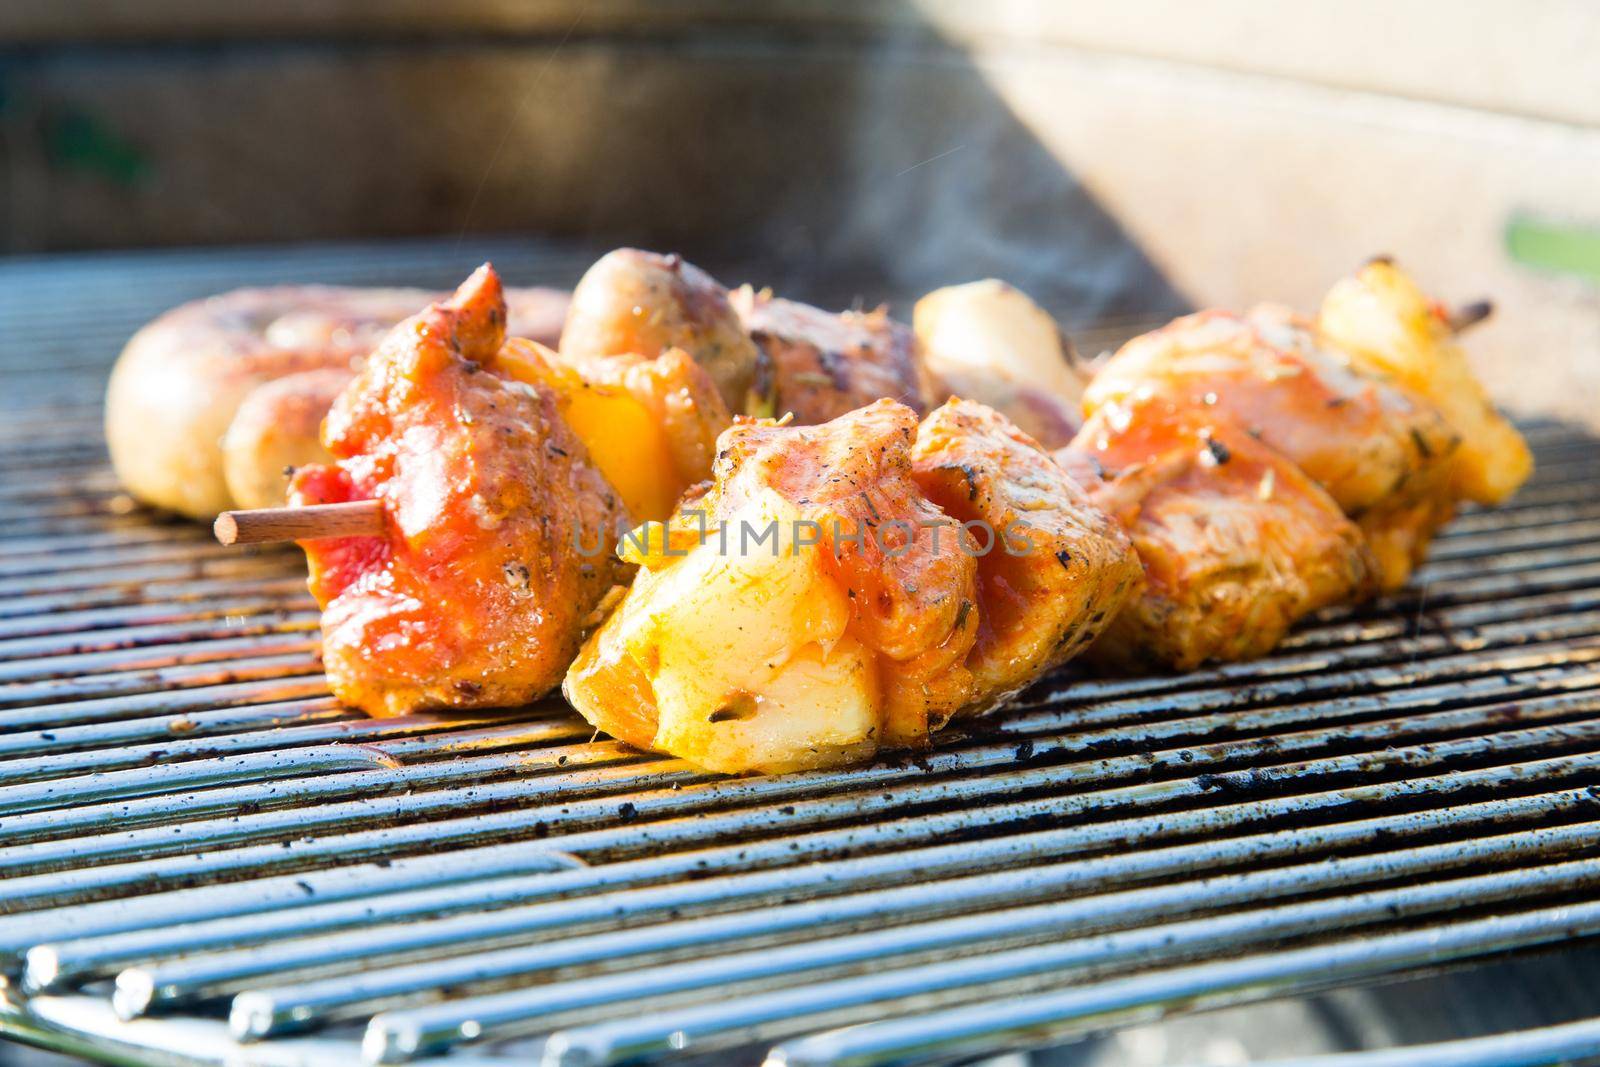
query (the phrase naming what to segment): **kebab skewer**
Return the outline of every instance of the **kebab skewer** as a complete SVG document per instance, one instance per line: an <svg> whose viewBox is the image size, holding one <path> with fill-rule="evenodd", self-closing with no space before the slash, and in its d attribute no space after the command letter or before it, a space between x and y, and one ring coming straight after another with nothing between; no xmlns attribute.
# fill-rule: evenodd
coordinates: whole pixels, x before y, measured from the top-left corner
<svg viewBox="0 0 1600 1067"><path fill-rule="evenodd" d="M1370 368L1342 355L1328 363L1306 325L1263 312L1244 323L1223 319L1223 336L1188 346L1202 353L1246 345L1269 374L1234 372L1239 387L1185 398L1190 360L1125 349L1089 407L1090 424L1058 458L1090 487L1089 498L1029 439L981 404L948 404L919 427L911 409L879 404L813 428L747 423L734 427L720 445L716 480L655 530L661 550L624 549L642 573L567 674L566 695L596 725L641 746L661 748L720 769L782 769L855 759L880 744L917 742L954 715L988 707L1112 627L1095 652L1104 660L1180 666L1265 652L1307 610L1369 592L1384 574L1367 543L1381 523L1364 532L1340 508L1378 507L1410 480L1431 490L1404 499L1426 502L1422 521L1395 507L1424 544L1444 485L1458 479L1454 431L1413 394L1390 390ZM948 521L982 500L1002 514L1043 513L1058 545L1052 573L1000 558L970 565L971 585L913 543L850 571L851 526L830 544L788 545L778 569L682 546L688 510L720 530L751 517L797 521L815 514L867 527L884 519L872 494L881 491L911 518L929 506ZM1403 459L1396 478L1363 479L1357 462L1342 483L1310 444L1296 452L1334 492L1283 453L1299 439L1266 442L1267 430L1293 430L1309 396L1334 413L1333 430L1385 428L1390 438L1438 435ZM1401 370L1426 386L1440 376L1424 362L1460 358L1431 333ZM489 694L413 686L407 698L465 705ZM1090 501L1101 503L1127 525L1150 579L1144 591L1124 537ZM861 575L872 576L885 627L857 612ZM868 510L828 495L839 482L860 483ZM658 256L631 265L682 279L682 264ZM680 307L686 290L674 283L646 291ZM621 314L658 324L673 317L630 305ZM1181 321L1168 329L1183 337L1214 323ZM583 630L570 612L554 628L567 635ZM1240 424L1250 410L1274 416L1262 425ZM660 339L696 343L693 328ZM1169 338L1144 347L1188 352ZM1429 308L1432 325L1449 333L1445 316ZM1193 538L1195 515L1205 515L1206 535ZM927 586L940 592L926 603L915 593ZM857 363L872 366L872 347L865 346ZM1294 389L1272 388L1284 379L1304 380ZM835 606L842 575L845 612ZM706 286L691 274L690 296Z"/></svg>
<svg viewBox="0 0 1600 1067"><path fill-rule="evenodd" d="M1403 584L1434 530L1464 497L1491 504L1509 494L1529 472L1526 446L1485 400L1452 339L1457 326L1389 263L1375 263L1333 294L1316 324L1267 308L1246 317L1204 312L1130 343L1101 371L1084 396L1088 422L1052 465L1037 444L983 405L953 400L913 430L911 412L881 402L817 427L738 426L723 435L712 487L668 522L658 543L693 545L676 560L665 552L637 555L641 574L582 652L563 686L569 701L592 722L616 736L725 770L809 767L857 757L877 741L917 744L947 719L1000 701L1085 645L1100 663L1176 669L1264 654L1306 613ZM745 530L763 520L845 519L844 529L917 516L918 492L950 518L1029 523L1032 551L981 556L972 569L976 600L925 544L912 540L904 557L883 552L852 569L838 533L817 548L796 543L780 563L708 548L704 531ZM975 605L979 628L968 645L962 626L938 608L953 603ZM883 487L897 507L848 495L862 486ZM898 646L885 684L885 635L926 641ZM1364 329L1376 338L1377 356L1346 350ZM1498 442L1491 450L1464 448L1468 435ZM875 633L872 604L894 625ZM928 674L903 669L934 655Z"/></svg>
<svg viewBox="0 0 1600 1067"><path fill-rule="evenodd" d="M604 707L656 723L647 735L601 710L602 726L644 744L726 770L810 767L857 757L887 744L920 742L954 715L987 708L1089 643L1138 579L1138 566L1121 531L1089 504L1045 452L987 407L953 402L918 425L916 411L886 399L816 427L783 426L778 420L744 420L717 441L718 469L747 473L734 485L691 495L718 523L754 515L806 521L825 539L780 550L694 557L718 573L687 583L711 600L688 613L680 606L654 621L696 650L698 686L670 694L624 694ZM668 526L646 524L640 545L658 533L662 549L612 552L616 532L634 520L660 520L695 474L710 473L710 447L696 453L705 470L674 466L655 493L638 491L639 451L618 449L625 430L616 410L584 423L581 405L592 401L596 365L678 366L681 383L662 397L645 422L672 425L670 405L696 395L677 421L701 433L727 419L709 373L677 348L655 358L563 356L502 338L492 272L479 272L452 298L395 329L328 415L325 442L338 464L302 468L290 488L298 511L227 514L218 522L237 541L292 533L303 540L315 593L324 607L324 663L338 697L380 715L427 708L519 703L536 697L559 681L607 590L628 580L628 568L653 559L659 577ZM1034 559L966 551L974 522L1008 535L1025 511ZM784 338L793 356L814 366L832 357L839 336L819 327L819 315L791 324ZM850 346L857 370L873 365L863 346ZM880 540L880 530L902 527L897 543Z"/></svg>

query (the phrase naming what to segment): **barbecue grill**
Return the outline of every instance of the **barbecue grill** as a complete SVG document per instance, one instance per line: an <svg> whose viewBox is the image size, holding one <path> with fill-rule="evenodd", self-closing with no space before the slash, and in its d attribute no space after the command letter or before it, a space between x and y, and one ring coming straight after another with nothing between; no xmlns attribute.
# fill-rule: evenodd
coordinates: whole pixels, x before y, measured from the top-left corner
<svg viewBox="0 0 1600 1067"><path fill-rule="evenodd" d="M1600 933L1600 454L1594 439L1552 422L1526 423L1540 473L1508 508L1461 516L1403 595L1317 617L1270 659L1166 678L1047 677L1002 714L860 769L729 780L598 737L557 701L499 714L371 720L333 704L314 659L316 619L297 552L223 550L201 528L155 518L120 498L102 453L99 398L110 360L131 330L164 307L233 285L287 281L448 285L488 257L516 284L571 284L592 254L517 241L20 260L0 267L0 471L0 1009L0 1031L87 1056L152 1063L528 1062L583 1066L649 1060L800 1065L943 1062L1049 1043L1164 1014L1343 986ZM1556 1057L1600 1049L1600 1026L1580 1022L1512 1042ZM1504 1042L1436 1049L1463 1062L1506 1062ZM1139 324L1130 320L1077 331L1089 351Z"/></svg>

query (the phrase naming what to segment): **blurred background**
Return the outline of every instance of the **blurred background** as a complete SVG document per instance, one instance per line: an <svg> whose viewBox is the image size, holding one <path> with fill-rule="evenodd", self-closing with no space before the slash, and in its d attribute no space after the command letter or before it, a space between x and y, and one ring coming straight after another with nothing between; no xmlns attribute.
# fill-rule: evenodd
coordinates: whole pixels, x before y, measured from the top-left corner
<svg viewBox="0 0 1600 1067"><path fill-rule="evenodd" d="M1445 300L1494 296L1502 313L1474 336L1474 353L1495 394L1514 407L1595 421L1600 373L1600 15L1589 0L1210 0L986 0L776 0L772 2L600 0L284 0L273 5L170 0L11 0L0 7L1 244L6 252L522 235L601 250L624 242L680 251L713 264L757 264L758 280L818 298L912 296L936 285L996 274L1022 285L1074 327L1165 315L1184 306L1277 300L1311 308L1330 282L1373 253L1394 253Z"/></svg>

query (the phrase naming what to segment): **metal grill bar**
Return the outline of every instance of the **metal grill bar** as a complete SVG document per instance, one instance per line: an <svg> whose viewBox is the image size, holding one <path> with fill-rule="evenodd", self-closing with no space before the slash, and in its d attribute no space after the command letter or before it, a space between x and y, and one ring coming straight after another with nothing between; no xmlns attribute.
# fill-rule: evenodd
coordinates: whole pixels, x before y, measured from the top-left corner
<svg viewBox="0 0 1600 1067"><path fill-rule="evenodd" d="M67 968L86 978L85 966L100 966L105 973L128 962L402 918L445 913L495 904L523 902L662 883L696 873L704 876L778 864L797 842L803 856L817 856L850 844L847 830L759 844L741 844L600 866L550 879L495 881L495 875L525 873L530 855L547 871L551 850L520 845L477 849L460 855L480 876L481 895L464 894L456 866L415 860L387 875L367 871L370 899L355 907L321 903L341 897L308 874L311 901L290 895L300 907L290 916L259 915L272 904L256 908L232 886L144 900L167 908L141 908L139 900L75 909L80 922L58 927L77 936L94 933L97 918L102 932L141 931L84 945L41 948L39 958L52 985ZM862 859L832 869L833 880L871 886L913 867L932 875L1011 866L1021 862L1078 855L1141 836L1154 845L1163 839L1156 819L1144 818L939 845ZM1578 813L1594 799L1580 790L1431 810L1243 839L1232 848L1264 848L1263 855L1297 854L1300 849L1331 848L1343 841L1374 843L1386 835L1430 834L1526 817ZM1543 766L1470 772L1459 779L1418 782L1421 793L1514 786L1518 773L1561 780L1595 761L1585 756L1578 762L1557 759ZM1252 813L1243 806L1174 818L1170 836L1181 839L1231 824ZM22 945L50 939L50 928L32 922L50 917L31 914L0 921L5 944ZM1380 793L1376 786L1336 792L1321 800L1358 804ZM1173 853L1179 871L1219 845L1205 841L1196 853ZM802 870L801 881L778 884L776 892L792 891L828 879ZM1161 863L1166 853L1137 853L1139 863ZM446 892L409 893L405 890L434 885L450 886ZM198 923L209 903L217 916L241 916ZM900 841L911 827L889 825L889 836ZM1293 804L1287 800L1261 814L1271 816ZM1242 858L1223 848L1218 862ZM201 915L182 915L184 906L201 908Z"/></svg>
<svg viewBox="0 0 1600 1067"><path fill-rule="evenodd" d="M154 984L158 1000L174 1002L202 999L217 987L233 988L235 983L265 974L292 974L321 969L356 970L375 956L419 956L438 949L453 953L468 945L489 945L521 940L584 923L618 920L627 904L601 897L553 909L545 906L513 907L451 918L414 921L402 927L383 930L364 929L358 932L264 947L168 965ZM648 911L720 906L730 898L744 903L763 902L778 894L840 892L859 879L882 893L884 886L909 877L925 879L938 869L917 856L917 867L906 869L903 857L892 854L875 862L855 861L856 873L821 865L795 870L791 868L734 877L726 884L707 881L646 891Z"/></svg>
<svg viewBox="0 0 1600 1067"><path fill-rule="evenodd" d="M1207 797L1234 786L1246 791L1271 779L1308 782L1311 774L1327 777L1406 767L1425 768L1481 754L1581 743L1589 738L1592 724L1579 723L1294 764L1271 771L1236 772L1035 799L1019 799L1040 788L1067 788L1146 773L1153 757L1139 754L1079 764L995 771L980 777L939 779L936 772L949 767L1005 767L1016 762L1016 745L987 746L967 753L939 753L916 764L882 766L850 775L795 776L754 781L706 782L670 761L653 761L650 772L630 767L580 774L559 774L481 786L468 795L444 791L242 816L183 823L163 831L130 830L83 838L18 845L0 859L0 869L10 873L0 896L9 906L44 895L80 894L160 881L162 872L192 876L199 860L213 873L258 865L291 866L299 859L298 840L309 840L305 850L361 853L529 834L561 833L569 851L633 851L701 843L720 835L748 836L756 823L789 833L813 824L888 817L906 807L989 800L999 809L985 812L988 822L1062 816ZM571 801L533 821L517 810L418 824L414 820L425 811L446 812L484 799L528 801L592 792L632 788L625 810L612 798ZM290 840L265 856L260 846L222 850L269 831L280 837L316 824L342 829L364 815L406 824L331 837ZM1204 766L1228 758L1232 746L1226 744L1170 754L1170 764ZM85 860L105 863L134 854L183 852L203 845L207 855L84 868ZM815 781L853 786L855 791L807 800L799 799ZM742 796L770 802L756 812L708 810ZM969 822L970 807L921 817L919 823ZM1582 711L1587 697L1557 697L1556 714ZM699 815L695 818L646 823L634 821L657 815ZM892 793L861 792L861 786L900 784ZM625 825L581 832L585 828L619 821Z"/></svg>
<svg viewBox="0 0 1600 1067"><path fill-rule="evenodd" d="M851 1031L819 1034L775 1050L768 1061L785 1067L903 1063L927 1049L946 1057L1055 1039L1107 1020L1146 1017L1165 1003L1212 1007L1285 992L1315 990L1377 970L1414 968L1480 954L1523 948L1600 932L1600 903L1590 902L1313 946L1305 949L1171 969L1076 989L953 1010L941 1017L916 1017L866 1025ZM550 1040L555 1064L605 1064L606 1042L616 1040L609 1028L597 1027L592 1032L557 1034Z"/></svg>
<svg viewBox="0 0 1600 1067"><path fill-rule="evenodd" d="M1296 1060L1261 1063L1257 1067L1540 1067L1553 1063L1579 1062L1592 1056L1600 1044L1600 1019L1583 1021L1488 1037L1445 1042L1423 1047L1408 1047L1349 1055L1325 1055Z"/></svg>
<svg viewBox="0 0 1600 1067"><path fill-rule="evenodd" d="M1467 512L1444 533L1411 589L1307 622L1274 658L1174 677L1045 679L1004 713L917 755L891 755L866 769L725 780L600 739L556 702L502 714L369 720L334 705L312 659L315 617L294 552L224 553L198 529L141 514L120 497L103 463L94 396L115 345L153 311L234 278L451 281L453 251L387 255L333 252L145 259L131 281L107 258L63 261L37 278L0 265L0 299L20 303L0 364L0 756L0 968L13 982L0 1027L134 1058L205 1048L210 1061L245 1055L225 1031L286 1062L351 1063L362 1029L366 1057L388 1063L443 1053L467 1063L461 1045L568 1065L697 1054L754 1063L774 1041L773 1064L921 1063L1033 1044L1156 1012L1287 993L1600 930L1600 501L1596 441L1553 423L1527 427L1542 464L1536 481L1505 510ZM570 281L585 258L498 247L494 256L516 281ZM35 303L102 286L94 321L70 338ZM49 375L18 366L24 350L58 355Z"/></svg>
<svg viewBox="0 0 1600 1067"><path fill-rule="evenodd" d="M702 965L673 964L613 976L465 999L436 1008L385 1017L376 1029L416 1032L395 1042L409 1052L438 1051L462 1039L462 1024L476 1022L481 1037L503 1024L506 1032L531 1032L573 1009L628 1003L673 991L718 987L867 962L879 967L898 954L994 949L1014 939L1037 940L1072 931L1127 924L1384 879L1412 876L1485 861L1505 861L1592 843L1599 825L1587 823L1462 845L1454 842L1417 850L1400 857L1367 856L1142 888L1127 892L977 914L986 903L1020 901L1098 884L1094 860L1000 876L984 875L731 916L647 927L427 964L242 994L234 1000L234 1030L245 1039L305 1028L309 1023L359 1015L407 1000L432 998L434 990L497 984L570 967L699 947L727 951L736 942L804 932L807 941L779 951L771 948L716 957ZM924 921L907 928L812 940L830 928L875 923L901 907L924 914ZM932 896L940 896L939 909L963 912L955 919L928 919ZM1595 877L1594 861L1574 865L1562 876ZM978 981L983 967L967 969L964 981ZM886 985L872 991L884 1000L893 994ZM147 974L124 972L137 983ZM913 982L919 996L929 987Z"/></svg>

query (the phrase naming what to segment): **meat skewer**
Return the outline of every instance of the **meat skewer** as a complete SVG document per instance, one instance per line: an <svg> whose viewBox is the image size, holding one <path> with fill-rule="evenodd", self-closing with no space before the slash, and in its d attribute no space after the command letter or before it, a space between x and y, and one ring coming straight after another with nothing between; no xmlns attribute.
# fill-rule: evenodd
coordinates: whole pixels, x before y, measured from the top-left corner
<svg viewBox="0 0 1600 1067"><path fill-rule="evenodd" d="M298 471L290 495L302 508L223 515L218 530L238 543L299 538L311 564L313 590L324 607L324 662L338 697L374 713L525 702L559 682L605 589L625 583L645 556L611 553L614 531L636 519L665 520L667 510L614 499L642 457L614 446L626 420L595 418L589 435L580 431L595 375L584 369L576 388L547 390L553 379L600 357L560 356L499 339L495 278L481 271L453 297L396 329L333 408L324 437L339 464ZM716 453L746 472L747 490L774 504L766 473L783 478L782 496L814 522L830 516L854 522L856 539L879 523L918 519L942 529L946 545L894 564L904 553L878 544L834 555L825 576L816 550L779 567L812 569L812 593L794 604L803 628L816 630L824 602L854 603L839 632L812 648L781 633L766 657L811 713L764 693L759 714L720 716L711 737L690 728L664 691L651 699L664 736L642 735L600 711L596 721L643 744L657 744L724 770L818 766L867 753L882 743L918 743L954 716L988 708L1092 640L1139 578L1126 538L1031 441L981 404L947 404L918 427L916 410L883 400L810 430L769 419L745 423L717 441ZM795 393L783 366L833 367L841 390L886 380L872 347L882 342L902 371L917 360L909 332L878 314L830 325L826 313L789 304L761 321L762 351L778 351L775 396L797 398L810 416L841 402L808 381ZM717 604L677 633L730 633L728 614L748 602L755 617L772 622L787 583L729 560L745 580L703 587ZM1004 527L1020 518L1052 547L1036 560L979 559L956 547L973 523ZM556 525L607 531L587 556L550 532ZM680 349L653 358L708 383L711 376ZM701 667L701 696L712 692L720 667L752 664L733 654ZM689 500L729 506L744 491L725 486ZM721 410L716 391L701 385L696 411ZM641 268L678 277L682 266L646 261ZM758 744L720 736L750 730L770 735ZM859 735L825 744L814 732L833 718L830 736ZM591 693L613 684L590 668ZM712 281L690 274L702 302ZM761 439L767 460L743 464ZM670 424L674 416L662 407L647 422ZM751 677L744 682L766 690L776 677ZM573 315L592 314L592 290ZM694 345L692 329L671 337Z"/></svg>
<svg viewBox="0 0 1600 1067"><path fill-rule="evenodd" d="M611 551L618 534L640 521L664 519L688 485L709 473L717 433L729 420L711 369L729 370L727 334L741 328L720 285L677 259L624 251L604 260L598 276L629 296L625 306L597 299L593 276L581 284L568 323L572 351L560 353L505 336L505 309L497 278L485 267L454 295L395 328L329 412L322 439L336 463L306 465L292 479L290 501L305 510L225 515L218 529L238 542L297 537L308 555L312 590L323 607L323 662L337 697L375 714L525 703L557 685L582 640L589 615L613 586L625 584L632 570ZM608 315L621 316L639 353L584 352L583 340ZM826 313L816 312L790 337L795 347L826 328ZM711 317L712 341L696 330L706 307L722 309ZM832 353L825 339L810 349L820 359ZM644 328L679 323L660 338Z"/></svg>
<svg viewBox="0 0 1600 1067"><path fill-rule="evenodd" d="M585 645L562 689L579 713L615 736L722 770L805 768L858 758L880 743L917 744L948 718L984 709L1086 645L1101 663L1183 669L1265 654L1307 613L1403 584L1435 529L1463 498L1492 504L1527 477L1526 446L1485 400L1452 339L1457 327L1390 264L1380 262L1334 290L1316 323L1269 308L1244 316L1203 312L1129 343L1095 378L1083 397L1088 422L1052 465L1036 443L982 405L953 400L912 431L912 412L883 401L816 427L736 426L721 439L713 486L669 522L655 542L688 550L636 553L642 572L616 609ZM1023 515L1054 535L1038 551L982 557L968 585L914 538L905 554L850 568L838 534L803 544L797 535L781 566L746 550L730 557L704 540L775 520L844 519L845 529L916 518L927 502L958 518ZM1473 436L1499 441L1493 453L1462 444ZM976 614L980 633L970 639L963 624ZM1143 567L1133 567L1124 529Z"/></svg>
<svg viewBox="0 0 1600 1067"><path fill-rule="evenodd" d="M334 462L301 467L290 484L291 509L223 516L221 534L254 542L297 535L308 558L311 589L323 608L323 661L333 692L344 702L381 716L425 709L516 705L538 698L559 683L583 635L586 618L627 572L612 550L617 532L639 520L664 515L685 487L709 471L714 440L729 418L708 376L683 353L566 360L536 343L505 337L506 306L497 275L486 265L454 294L394 328L328 413L322 439Z"/></svg>
<svg viewBox="0 0 1600 1067"><path fill-rule="evenodd" d="M628 506L601 506L617 529L645 520L612 554L546 581L503 552L527 542L559 571L567 555L527 518L478 530L459 521L470 501L406 512L440 487L428 465L456 439L489 470L555 441L585 489L540 513L563 521L628 482L638 464L614 439L630 432L613 417L586 415L556 380L590 358L498 343L485 280L477 276L408 341L379 356L365 389L351 387L330 419L330 444L343 440L341 470L313 469L295 478L300 510L223 516L218 529L242 543L294 537L305 543L325 615L325 654L340 697L376 712L514 702L563 682L568 700L600 729L719 770L780 770L857 760L883 744L918 744L953 718L985 710L1086 646L1100 663L1184 668L1267 652L1304 613L1401 584L1459 498L1493 502L1519 482L1514 448L1491 470L1460 446L1463 411L1488 435L1512 433L1487 406L1448 338L1468 320L1428 305L1389 264L1373 265L1314 323L1275 309L1193 315L1128 344L1084 391L1085 426L1054 458L990 407L954 400L917 423L918 410L888 400L853 409L817 427L746 419L699 453L713 481L671 508L693 477L633 479ZM733 295L679 260L626 251L608 256L601 274L637 305L580 286L567 331L575 339L622 335L654 357L699 375L703 407L721 404L707 364L716 360L749 405L793 399L812 418L841 401L781 368L830 368L837 389L884 390L901 366L926 383L913 346L885 319L829 325L827 314L745 291ZM460 401L473 375L552 388L567 412L515 446L472 429L479 415ZM993 350L1008 367L1061 358L1020 293L985 286L939 306L940 331L959 338L950 315L1021 316ZM771 554L708 549L707 539L756 521L824 531L773 539ZM968 553L975 525L994 536L1022 519L1031 551ZM735 321L758 342L748 384L726 362ZM460 348L425 381L408 368L446 336ZM414 472L353 494L348 489L396 456ZM899 526L912 532L897 542L857 548L864 531ZM442 559L408 559L439 528L452 547ZM501 604L492 564L527 596ZM943 554L918 542L922 532L949 533ZM1393 351L1394 321L1410 329L1411 348ZM425 429L428 448L414 455L402 444ZM400 666L399 677L375 677L374 660ZM578 649L595 608L605 621ZM397 591L410 606L390 621ZM364 577L381 556L382 582Z"/></svg>

